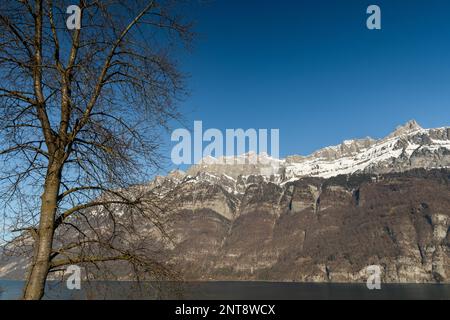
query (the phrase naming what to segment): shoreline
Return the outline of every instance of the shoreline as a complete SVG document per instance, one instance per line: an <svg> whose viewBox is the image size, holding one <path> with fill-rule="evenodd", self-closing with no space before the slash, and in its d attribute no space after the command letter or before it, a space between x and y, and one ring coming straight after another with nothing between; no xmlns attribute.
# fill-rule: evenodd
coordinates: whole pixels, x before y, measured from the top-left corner
<svg viewBox="0 0 450 320"><path fill-rule="evenodd" d="M299 285L303 284L308 285L322 284L337 285L366 285L366 282L303 282L291 281L269 280L178 280L148 280L144 281L126 280L95 280L85 281L81 280L84 282L89 283L99 283L103 282L120 283L174 283L178 284L183 283L188 284L229 283L239 283L272 284L288 284ZM387 285L450 285L450 282L404 282L382 282L382 284ZM4 279L0 278L0 284L2 281L15 282L25 282L25 280L17 279ZM47 280L47 282L52 283L58 282L62 282L65 280ZM1 285L0 288L1 291Z"/></svg>

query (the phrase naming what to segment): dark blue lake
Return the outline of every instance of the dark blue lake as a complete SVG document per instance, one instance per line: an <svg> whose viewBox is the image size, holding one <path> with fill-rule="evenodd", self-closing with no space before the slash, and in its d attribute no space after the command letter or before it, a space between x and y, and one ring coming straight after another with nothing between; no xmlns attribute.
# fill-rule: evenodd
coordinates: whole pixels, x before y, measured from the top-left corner
<svg viewBox="0 0 450 320"><path fill-rule="evenodd" d="M366 288L365 284L337 284L258 282L221 282L183 283L175 282L153 283L118 282L95 282L83 283L81 290L68 290L63 282L48 282L45 299L159 299L164 300L171 299L204 300L286 300L329 299L333 300L348 299L426 299L450 300L450 285L420 284L386 284L382 286L381 290L371 291ZM0 280L0 300L13 299L20 299L23 285L23 281Z"/></svg>

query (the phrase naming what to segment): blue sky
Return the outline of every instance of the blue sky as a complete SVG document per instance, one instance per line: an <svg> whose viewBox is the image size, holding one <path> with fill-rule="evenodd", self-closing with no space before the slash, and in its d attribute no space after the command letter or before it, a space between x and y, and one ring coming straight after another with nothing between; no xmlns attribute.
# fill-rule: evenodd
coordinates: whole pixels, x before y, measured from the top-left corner
<svg viewBox="0 0 450 320"><path fill-rule="evenodd" d="M377 138L387 135L398 125L415 118L424 128L450 125L450 2L445 0L373 1L349 0L284 0L280 1L252 0L196 1L189 14L196 20L197 38L192 52L180 61L183 69L189 73L190 98L181 105L191 125L194 120L202 120L204 127L221 129L232 128L280 128L280 155L307 154L321 147L336 144L346 139L369 136ZM366 8L373 3L379 5L382 12L382 30L371 31L366 28Z"/></svg>

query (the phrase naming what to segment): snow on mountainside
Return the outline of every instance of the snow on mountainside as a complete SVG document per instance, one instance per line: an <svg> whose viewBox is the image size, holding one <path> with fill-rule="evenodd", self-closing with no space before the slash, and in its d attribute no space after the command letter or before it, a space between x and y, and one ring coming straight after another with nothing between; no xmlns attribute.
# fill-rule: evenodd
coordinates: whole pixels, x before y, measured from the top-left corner
<svg viewBox="0 0 450 320"><path fill-rule="evenodd" d="M414 121L410 121L385 138L378 140L371 139L346 141L340 145L323 149L308 157L302 159L288 158L286 165L286 176L291 177L314 176L327 178L343 174L351 174L361 172L379 173L398 172L416 168L441 168L450 166L450 128L430 129L423 129Z"/></svg>
<svg viewBox="0 0 450 320"><path fill-rule="evenodd" d="M214 159L210 157L199 164L193 166L188 170L187 175L195 177L202 173L204 178L206 173L215 176L221 176L236 179L248 176L262 176L266 179L279 183L304 177L317 177L328 178L344 174L365 173L380 174L394 172L401 172L416 168L445 168L450 167L450 127L431 129L424 129L413 120L398 128L385 138L377 140L369 138L356 140L348 140L339 145L324 148L308 156L290 156L285 159L275 159L263 154L258 156L253 153L249 153L238 157L239 161L230 164L227 158ZM277 168L274 175L270 168ZM255 163L254 158L259 158L259 162Z"/></svg>

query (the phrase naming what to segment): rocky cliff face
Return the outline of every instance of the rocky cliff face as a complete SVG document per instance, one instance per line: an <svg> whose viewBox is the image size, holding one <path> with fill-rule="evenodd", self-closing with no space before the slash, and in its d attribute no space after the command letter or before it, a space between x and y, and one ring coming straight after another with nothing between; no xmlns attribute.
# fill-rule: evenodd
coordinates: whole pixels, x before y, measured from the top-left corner
<svg viewBox="0 0 450 320"><path fill-rule="evenodd" d="M178 199L182 204L169 228L177 242L168 252L169 261L181 267L187 279L216 280L259 280L347 282L361 281L367 278L366 267L373 264L382 266L384 282L450 282L450 172L446 170L419 170L398 174L341 176L329 179L317 178L306 178L281 185L254 177L248 177L245 192L232 194L215 182L197 184L189 182Z"/></svg>

